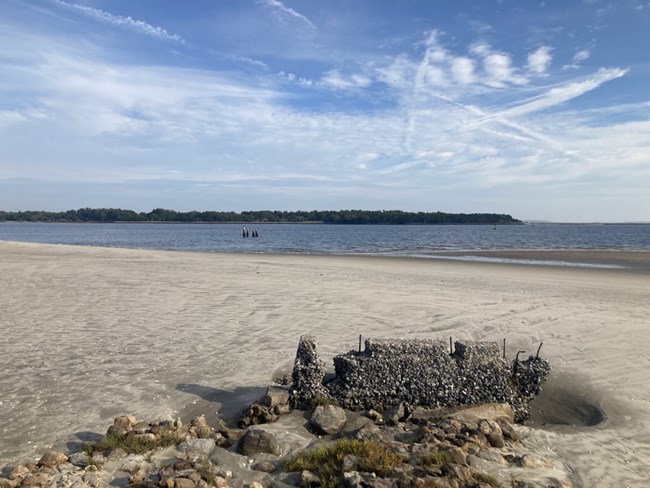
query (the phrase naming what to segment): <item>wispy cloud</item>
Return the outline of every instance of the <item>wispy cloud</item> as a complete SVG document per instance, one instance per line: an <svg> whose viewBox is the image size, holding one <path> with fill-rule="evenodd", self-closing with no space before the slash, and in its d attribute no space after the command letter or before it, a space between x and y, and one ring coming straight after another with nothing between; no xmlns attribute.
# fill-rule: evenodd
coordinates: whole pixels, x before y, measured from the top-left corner
<svg viewBox="0 0 650 488"><path fill-rule="evenodd" d="M343 75L340 71L335 69L327 72L322 78L321 83L327 87L330 87L336 89L345 89L343 90L368 87L374 81L369 77L362 74L352 74L347 76Z"/></svg>
<svg viewBox="0 0 650 488"><path fill-rule="evenodd" d="M536 98L511 108L498 112L496 116L516 117L521 115L538 111L559 105L595 89L607 82L623 76L628 72L625 70L616 68L614 69L602 69L582 81L570 82L563 85L552 88Z"/></svg>
<svg viewBox="0 0 650 488"><path fill-rule="evenodd" d="M185 43L184 39L180 36L176 34L170 34L163 28L158 26L154 26L144 21L135 19L129 16L125 17L111 14L111 13L95 8L77 4L65 2L64 0L50 0L54 3L65 8L79 12L86 16L102 22L124 28L147 35L154 38L166 41L170 41L181 44Z"/></svg>
<svg viewBox="0 0 650 488"><path fill-rule="evenodd" d="M277 0L258 0L259 3L273 9L277 12L280 17L283 18L287 17L300 20L302 22L306 25L313 29L317 29L316 28L315 24L306 17L295 10L291 8L285 6L281 1Z"/></svg>
<svg viewBox="0 0 650 488"><path fill-rule="evenodd" d="M580 50L575 53L572 59L571 63L566 64L561 68L564 70L569 70L578 69L583 61L587 60L591 55L590 51L585 49L586 50Z"/></svg>

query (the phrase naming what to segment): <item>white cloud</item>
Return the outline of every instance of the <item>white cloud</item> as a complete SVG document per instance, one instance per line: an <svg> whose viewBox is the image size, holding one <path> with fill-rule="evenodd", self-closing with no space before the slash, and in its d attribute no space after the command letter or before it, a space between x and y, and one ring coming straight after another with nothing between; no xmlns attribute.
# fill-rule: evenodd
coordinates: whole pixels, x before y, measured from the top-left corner
<svg viewBox="0 0 650 488"><path fill-rule="evenodd" d="M580 62L585 60L589 58L590 56L590 51L588 50L581 50L577 52L576 52L573 58L574 63L575 62Z"/></svg>
<svg viewBox="0 0 650 488"><path fill-rule="evenodd" d="M500 117L515 117L553 107L569 101L597 88L607 82L624 76L628 70L616 69L602 69L593 75L582 81L567 83L558 87L554 87L538 97L532 100L509 109L498 112L495 116Z"/></svg>
<svg viewBox="0 0 650 488"><path fill-rule="evenodd" d="M528 69L533 73L537 75L542 75L546 73L549 66L552 60L551 52L551 48L547 46L543 46L528 55Z"/></svg>
<svg viewBox="0 0 650 488"><path fill-rule="evenodd" d="M489 53L483 60L483 66L485 71L488 76L486 83L491 86L498 87L502 87L507 83L523 84L526 80L522 77L517 75L514 68L513 68L511 59L507 54L501 53Z"/></svg>
<svg viewBox="0 0 650 488"><path fill-rule="evenodd" d="M69 3L62 0L50 0L54 3L69 9L77 11L87 16L106 23L141 33L160 40L171 41L182 44L185 42L183 38L176 34L169 34L164 28L152 25L143 21L134 19L129 16L126 17L114 15L99 9L76 4Z"/></svg>
<svg viewBox="0 0 650 488"><path fill-rule="evenodd" d="M451 67L451 72L453 77L456 82L465 85L471 84L475 82L476 78L474 70L475 62L471 59L463 57L457 57L452 60Z"/></svg>
<svg viewBox="0 0 650 488"><path fill-rule="evenodd" d="M306 17L295 10L291 8L285 6L281 1L277 0L259 0L259 3L265 5L274 9L282 15L291 17L299 20L311 28L316 29L315 24Z"/></svg>
<svg viewBox="0 0 650 488"><path fill-rule="evenodd" d="M365 88L372 84L372 79L365 75L359 74L344 75L339 72L341 71L334 69L336 70L331 70L325 73L320 82L325 86L336 89L344 90L361 88Z"/></svg>
<svg viewBox="0 0 650 488"><path fill-rule="evenodd" d="M412 81L417 71L417 65L404 54L401 54L396 57L386 66L376 68L376 75L378 80L397 90L404 90L410 88L413 82Z"/></svg>
<svg viewBox="0 0 650 488"><path fill-rule="evenodd" d="M446 86L450 83L443 68L437 66L433 66L429 65L426 69L424 78L425 84L429 86L438 87Z"/></svg>
<svg viewBox="0 0 650 488"><path fill-rule="evenodd" d="M480 56L486 56L492 51L490 45L484 41L477 41L470 46L470 52L475 55Z"/></svg>
<svg viewBox="0 0 650 488"><path fill-rule="evenodd" d="M438 38L440 34L439 32L434 30L435 31L430 32L425 41L427 56L429 62L440 62L444 60L448 57L448 53L446 49L439 43Z"/></svg>
<svg viewBox="0 0 650 488"><path fill-rule="evenodd" d="M568 70L579 69L581 62L587 60L591 54L589 50L580 50L575 53L572 59L571 63L566 64L561 68L564 70Z"/></svg>

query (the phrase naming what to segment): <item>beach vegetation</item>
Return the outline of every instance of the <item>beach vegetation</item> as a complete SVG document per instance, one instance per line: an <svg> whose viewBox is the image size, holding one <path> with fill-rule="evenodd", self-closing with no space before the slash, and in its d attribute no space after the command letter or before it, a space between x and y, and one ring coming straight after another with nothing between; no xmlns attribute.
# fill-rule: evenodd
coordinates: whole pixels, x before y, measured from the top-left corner
<svg viewBox="0 0 650 488"><path fill-rule="evenodd" d="M337 405L336 401L332 398L328 396L322 395L317 395L312 399L311 404L311 408L315 408L318 406L322 406Z"/></svg>
<svg viewBox="0 0 650 488"><path fill-rule="evenodd" d="M417 459L417 464L424 466L438 466L450 462L452 458L450 453L445 451L439 450L429 452L419 455Z"/></svg>
<svg viewBox="0 0 650 488"><path fill-rule="evenodd" d="M482 472L474 472L472 475L475 480L480 483L489 485L490 487L497 488L501 485L498 480L495 476L488 473Z"/></svg>
<svg viewBox="0 0 650 488"><path fill-rule="evenodd" d="M290 471L299 471L308 470L317 475L323 487L336 487L343 472L344 459L352 460L355 464L353 469L364 472L372 472L380 476L386 475L398 465L404 462L404 458L389 447L379 442L371 440L341 439L332 445L319 447L299 453L285 463L285 470Z"/></svg>
<svg viewBox="0 0 650 488"><path fill-rule="evenodd" d="M141 454L146 453L155 449L175 445L184 440L177 435L173 434L166 435L156 439L147 439L139 438L134 435L126 434L107 434L101 441L84 443L83 450L91 456L94 452L107 452L113 449L120 448L130 454Z"/></svg>

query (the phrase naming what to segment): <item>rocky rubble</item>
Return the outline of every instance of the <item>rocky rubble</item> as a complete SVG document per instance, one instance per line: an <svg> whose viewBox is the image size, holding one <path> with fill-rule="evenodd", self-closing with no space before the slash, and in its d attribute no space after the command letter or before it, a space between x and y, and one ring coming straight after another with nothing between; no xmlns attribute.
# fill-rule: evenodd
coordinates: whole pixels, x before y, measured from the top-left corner
<svg viewBox="0 0 650 488"><path fill-rule="evenodd" d="M332 405L321 405L307 412L297 412L277 417L274 424L256 424L245 428L211 427L201 415L185 425L179 419L144 423L131 416L117 417L101 443L85 443L81 452L65 453L48 452L36 463L16 466L0 479L0 488L33 487L51 487L72 488L120 486L175 488L240 487L258 488L295 486L394 487L404 488L417 487L514 487L518 488L571 487L570 479L561 461L554 457L536 455L522 443L521 427L515 426L513 410L508 404L491 404L448 411L430 410L401 404L391 409L354 412ZM319 466L329 461L323 457L310 469L288 469L300 456L309 457L311 453L337 449L341 445L373 447L380 453L391 453L396 463L372 470L372 463L361 454L347 454L333 461L334 470L325 472ZM257 403L271 409L289 398L270 387L266 398ZM299 434L306 439L306 448L296 448L278 432Z"/></svg>
<svg viewBox="0 0 650 488"><path fill-rule="evenodd" d="M117 416L101 442L86 442L79 453L46 452L39 461L3 470L0 488L45 487L69 488L121 486L174 488L323 486L407 488L416 487L466 488L506 487L523 488L567 488L573 486L564 464L556 456L538 456L524 445L526 429L513 423L525 417L527 401L534 396L548 373L548 363L540 357L508 364L491 344L459 344L451 357L436 341L366 341L365 353L349 353L335 358L336 380L324 383L325 369L317 354L314 337L301 337L290 387L270 386L263 398L245 408L234 429L221 422L213 428L202 415L184 424L181 419L146 422L131 416Z"/></svg>

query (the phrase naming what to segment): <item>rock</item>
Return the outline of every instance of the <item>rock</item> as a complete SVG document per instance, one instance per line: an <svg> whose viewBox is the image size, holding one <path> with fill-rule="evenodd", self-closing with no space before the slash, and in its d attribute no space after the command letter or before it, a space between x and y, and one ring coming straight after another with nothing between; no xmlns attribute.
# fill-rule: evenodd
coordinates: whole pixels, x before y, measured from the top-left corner
<svg viewBox="0 0 650 488"><path fill-rule="evenodd" d="M115 436L123 435L131 431L124 427L113 425L111 425L107 430L106 434L108 435Z"/></svg>
<svg viewBox="0 0 650 488"><path fill-rule="evenodd" d="M264 488L264 486L260 483L256 481L254 481L248 485L248 488Z"/></svg>
<svg viewBox="0 0 650 488"><path fill-rule="evenodd" d="M239 441L237 445L237 451L241 454L248 456L259 453L267 453L275 455L280 455L281 451L277 440L274 434L260 429L250 428Z"/></svg>
<svg viewBox="0 0 650 488"><path fill-rule="evenodd" d="M13 480L21 482L31 471L27 466L19 465L10 471L8 478L11 480Z"/></svg>
<svg viewBox="0 0 650 488"><path fill-rule="evenodd" d="M115 418L114 420L114 424L113 425L131 430L134 425L136 425L137 421L135 417L133 416L123 415L125 416L120 416Z"/></svg>
<svg viewBox="0 0 650 488"><path fill-rule="evenodd" d="M317 433L331 435L340 432L343 428L347 419L345 410L335 405L327 405L323 406L317 406L314 410L310 422L311 425Z"/></svg>
<svg viewBox="0 0 650 488"><path fill-rule="evenodd" d="M70 455L68 461L75 466L82 468L86 467L89 463L90 457L86 452L80 451L82 452L77 452Z"/></svg>
<svg viewBox="0 0 650 488"><path fill-rule="evenodd" d="M305 470L301 473L299 484L298 486L302 488L306 488L317 487L321 486L320 478L313 473L309 471Z"/></svg>
<svg viewBox="0 0 650 488"><path fill-rule="evenodd" d="M463 466L467 466L467 460L466 453L461 449L455 446L451 446L440 449L449 456L450 462L459 465Z"/></svg>
<svg viewBox="0 0 650 488"><path fill-rule="evenodd" d="M51 451L44 454L38 462L38 466L56 467L57 466L68 461L68 458L64 453Z"/></svg>
<svg viewBox="0 0 650 488"><path fill-rule="evenodd" d="M520 438L514 426L508 421L502 418L497 418L496 421L502 431L504 438L508 439L514 442L520 442Z"/></svg>
<svg viewBox="0 0 650 488"><path fill-rule="evenodd" d="M174 478L174 488L195 488L195 482L187 478Z"/></svg>
<svg viewBox="0 0 650 488"><path fill-rule="evenodd" d="M405 420L408 416L409 412L408 406L403 402L401 402L397 405L392 406L385 410L383 416L384 420L387 425L395 426L400 422Z"/></svg>
<svg viewBox="0 0 650 488"><path fill-rule="evenodd" d="M351 488L359 488L363 487L363 480L360 474L356 471L343 472L344 486Z"/></svg>
<svg viewBox="0 0 650 488"><path fill-rule="evenodd" d="M180 443L177 447L178 450L182 452L195 452L200 454L209 455L213 451L216 446L215 440L211 438L201 439L203 438L187 438L186 440Z"/></svg>
<svg viewBox="0 0 650 488"><path fill-rule="evenodd" d="M66 462L60 464L56 467L57 471L62 474L69 474L74 472L77 471L77 467L71 463L70 462Z"/></svg>
<svg viewBox="0 0 650 488"><path fill-rule="evenodd" d="M371 420L374 422L378 423L382 423L384 421L383 418L382 414L373 409L369 409L367 412L366 416Z"/></svg>
<svg viewBox="0 0 650 488"><path fill-rule="evenodd" d="M481 419L493 420L504 419L508 422L513 423L514 421L514 415L512 407L506 403L488 403L480 405L475 405L461 408L450 414L449 417L462 421L477 421Z"/></svg>
<svg viewBox="0 0 650 488"><path fill-rule="evenodd" d="M287 405L289 402L289 391L285 388L277 386L268 386L266 393L262 400L262 404L268 407L273 407L283 405Z"/></svg>
<svg viewBox="0 0 650 488"><path fill-rule="evenodd" d="M177 459L174 464L173 467L175 471L183 471L188 470L192 468L192 462L186 459Z"/></svg>
<svg viewBox="0 0 650 488"><path fill-rule="evenodd" d="M29 475L22 481L21 486L26 487L31 487L44 488L50 486L52 483L52 477L45 473L37 473Z"/></svg>
<svg viewBox="0 0 650 488"><path fill-rule="evenodd" d="M5 478L0 478L0 488L14 488L18 486L19 485L18 481L12 480Z"/></svg>
<svg viewBox="0 0 650 488"><path fill-rule="evenodd" d="M533 469L537 469L547 467L545 462L543 460L532 454L525 454L517 459L517 465L524 468Z"/></svg>
<svg viewBox="0 0 650 488"><path fill-rule="evenodd" d="M374 424L369 423L358 429L354 435L354 438L361 440L377 440L382 438L382 429L378 426Z"/></svg>
<svg viewBox="0 0 650 488"><path fill-rule="evenodd" d="M190 425L194 427L208 427L208 424L204 414L196 417L191 420Z"/></svg>
<svg viewBox="0 0 650 488"><path fill-rule="evenodd" d="M238 427L242 428L246 428L252 425L256 425L270 423L277 421L278 417L274 412L277 406L273 407L265 406L258 403L253 403L244 411L241 418L237 422Z"/></svg>
<svg viewBox="0 0 650 488"><path fill-rule="evenodd" d="M133 484L138 484L142 482L146 479L147 475L147 471L145 469L141 468L140 467L129 479L130 483Z"/></svg>
<svg viewBox="0 0 650 488"><path fill-rule="evenodd" d="M131 454L125 459L121 466L121 470L132 474L141 468L148 466L144 456L140 455Z"/></svg>
<svg viewBox="0 0 650 488"><path fill-rule="evenodd" d="M492 462L497 463L501 465L506 465L507 463L503 456L499 453L492 450L486 449L480 449L476 455L480 458Z"/></svg>
<svg viewBox="0 0 650 488"><path fill-rule="evenodd" d="M127 457L128 454L123 448L117 447L110 450L105 456L101 453L97 453L93 454L92 459L93 462L102 464L107 461L118 461Z"/></svg>
<svg viewBox="0 0 650 488"><path fill-rule="evenodd" d="M276 464L269 461L261 461L256 464L253 468L254 470L262 472L271 473L275 472L277 470L277 466Z"/></svg>
<svg viewBox="0 0 650 488"><path fill-rule="evenodd" d="M505 447L505 442L502 436L495 432L493 432L486 435L488 441L491 446L495 448L501 448Z"/></svg>
<svg viewBox="0 0 650 488"><path fill-rule="evenodd" d="M83 475L82 479L85 485L95 488L99 488L107 485L101 476L95 472L88 472Z"/></svg>

